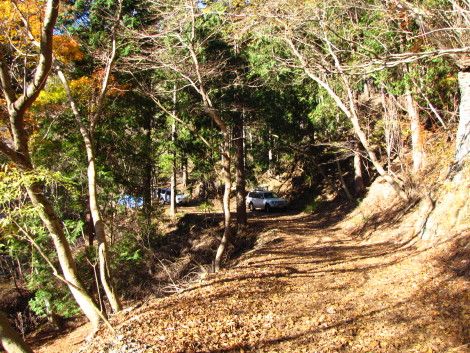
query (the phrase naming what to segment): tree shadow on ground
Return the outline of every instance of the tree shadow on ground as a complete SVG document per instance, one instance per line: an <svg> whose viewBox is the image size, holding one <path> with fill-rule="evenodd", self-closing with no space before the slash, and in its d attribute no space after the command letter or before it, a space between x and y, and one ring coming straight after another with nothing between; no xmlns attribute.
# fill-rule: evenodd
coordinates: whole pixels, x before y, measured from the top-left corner
<svg viewBox="0 0 470 353"><path fill-rule="evenodd" d="M191 290L221 283L237 282L256 279L272 279L300 277L313 277L347 273L358 273L365 274L373 270L389 267L417 255L417 250L413 247L404 248L397 244L391 242L375 244L357 245L342 241L333 241L314 246L298 248L296 241L288 245L274 241L271 245L265 245L260 249L252 251L250 255L250 260L236 266L236 274L232 275L229 273L220 278L216 278L199 285L194 286ZM361 263L365 260L375 260L375 263ZM382 259L390 255L398 255L387 260ZM347 264L350 268L337 268ZM256 272L257 269L268 269L268 270Z"/></svg>
<svg viewBox="0 0 470 353"><path fill-rule="evenodd" d="M320 351L335 351L340 352L359 351L390 352L418 351L435 352L470 352L470 289L469 284L470 234L459 234L439 245L451 245L443 251L442 256L434 257L434 265L442 269L443 273L437 277L432 277L420 283L408 294L406 299L384 305L379 310L373 303L367 311L360 313L354 310L342 312L327 323L288 334L260 339L255 345L241 344L210 352L269 351L296 351L285 348L291 345L305 348L307 342L314 342L324 338L326 345ZM347 272L361 272L366 276L374 270L387 267L411 257L415 257L426 250L411 248L402 249L398 244L379 244L370 246L336 246L332 253L322 254L323 247L318 252L310 251L301 258L305 260L311 256L317 259L310 263L317 265L314 271L299 271L295 268L297 263L305 264L305 261L290 262L291 257L285 257L281 264L270 266L264 262L247 265L245 270L256 266L263 268L269 267L271 272L252 276L244 274L228 279L242 284L245 279L250 286L260 287L252 281L259 278L263 280L260 284L298 276L317 276L323 273L331 275ZM344 269L331 269L331 265L371 258L378 258L399 253L398 258L380 263ZM316 290L325 292L346 289L330 285ZM333 255L343 252L352 254L337 261ZM281 251L290 255L289 249ZM227 282L223 280L211 283ZM296 251L294 258L298 256Z"/></svg>
<svg viewBox="0 0 470 353"><path fill-rule="evenodd" d="M254 345L242 344L223 349L212 350L211 353L221 352L260 351L286 351L295 352L297 347L301 352L308 343L318 341L320 337L328 337L321 351L326 352L368 351L381 352L409 352L414 351L439 352L470 352L470 336L468 312L468 291L459 294L445 287L432 285L428 283L423 290L417 290L416 294L409 299L378 309L369 310L364 313L342 316L320 326L308 328L300 332L261 340ZM383 333L378 335L366 332L365 327L386 327L393 328L387 334ZM335 336L340 332L341 337Z"/></svg>

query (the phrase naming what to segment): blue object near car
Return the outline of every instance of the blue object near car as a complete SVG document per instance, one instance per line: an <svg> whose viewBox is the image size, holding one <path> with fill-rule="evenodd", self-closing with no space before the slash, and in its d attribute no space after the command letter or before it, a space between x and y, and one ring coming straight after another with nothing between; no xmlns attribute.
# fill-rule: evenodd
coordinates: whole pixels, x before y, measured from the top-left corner
<svg viewBox="0 0 470 353"><path fill-rule="evenodd" d="M129 195L125 195L118 199L118 204L123 205L130 208L142 207L143 205L143 197L137 197Z"/></svg>

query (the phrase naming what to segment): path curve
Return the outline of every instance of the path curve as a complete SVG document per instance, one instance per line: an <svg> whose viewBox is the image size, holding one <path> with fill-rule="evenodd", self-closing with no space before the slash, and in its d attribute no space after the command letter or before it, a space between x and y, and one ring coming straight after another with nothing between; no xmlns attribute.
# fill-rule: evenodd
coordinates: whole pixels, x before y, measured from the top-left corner
<svg viewBox="0 0 470 353"><path fill-rule="evenodd" d="M93 341L76 352L86 352L301 352L469 352L469 296L468 280L449 276L435 260L435 254L419 249L410 242L403 244L390 240L373 242L364 240L351 232L351 221L343 219L344 215L333 209L316 215L288 213L250 213L250 231L259 233L258 242L254 248L237 260L232 269L208 277L181 294L161 299L154 299L111 319L119 334L114 337L104 331Z"/></svg>

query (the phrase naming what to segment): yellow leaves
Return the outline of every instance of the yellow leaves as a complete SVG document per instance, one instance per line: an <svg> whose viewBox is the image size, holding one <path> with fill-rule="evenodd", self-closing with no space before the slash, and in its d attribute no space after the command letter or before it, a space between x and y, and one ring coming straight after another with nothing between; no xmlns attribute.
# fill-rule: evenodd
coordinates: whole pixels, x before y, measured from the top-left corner
<svg viewBox="0 0 470 353"><path fill-rule="evenodd" d="M38 41L41 29L42 11L44 5L44 1L27 0L22 2L4 1L0 1L0 39L4 42L9 42L15 46L18 51L26 50L26 46L31 42L31 35Z"/></svg>
<svg viewBox="0 0 470 353"><path fill-rule="evenodd" d="M5 43L9 43L12 49L11 54L18 56L28 56L38 52L38 47L42 26L42 17L44 5L44 1L34 0L26 0L22 1L0 1L0 40ZM75 60L81 60L84 55L81 51L77 42L73 39L64 35L55 35L53 44L54 48L54 53L58 59L66 63Z"/></svg>
<svg viewBox="0 0 470 353"><path fill-rule="evenodd" d="M76 80L71 81L70 83L70 87L72 91L76 96L86 98L84 97L88 97L91 95L91 91L98 88L97 83L96 81L89 77L84 76Z"/></svg>

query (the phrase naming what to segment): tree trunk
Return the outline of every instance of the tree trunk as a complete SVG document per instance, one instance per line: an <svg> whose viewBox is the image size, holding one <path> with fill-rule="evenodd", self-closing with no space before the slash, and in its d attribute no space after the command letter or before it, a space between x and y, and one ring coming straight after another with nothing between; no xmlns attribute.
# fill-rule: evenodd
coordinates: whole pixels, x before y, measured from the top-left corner
<svg viewBox="0 0 470 353"><path fill-rule="evenodd" d="M15 331L11 325L8 320L2 312L0 312L0 337L1 343L5 350L9 353L33 353L32 349L26 344L19 334Z"/></svg>
<svg viewBox="0 0 470 353"><path fill-rule="evenodd" d="M96 235L95 232L92 217L90 212L88 209L85 214L83 218L84 224L84 232L88 241L88 246L91 247L93 246L93 241ZM88 203L89 205L89 200Z"/></svg>
<svg viewBox="0 0 470 353"><path fill-rule="evenodd" d="M341 185L349 201L353 201L354 200L348 188L343 176L343 172L339 160L336 160L337 170L338 168L338 174L340 179Z"/></svg>
<svg viewBox="0 0 470 353"><path fill-rule="evenodd" d="M27 187L28 194L33 204L38 210L40 218L45 225L49 232L53 241L64 277L67 281L68 286L78 304L93 325L96 330L101 320L100 312L96 304L86 290L79 278L76 266L72 256L71 250L66 238L62 225L55 212L50 204L43 194L40 185L36 183Z"/></svg>
<svg viewBox="0 0 470 353"><path fill-rule="evenodd" d="M181 179L182 177L182 188L185 189L187 188L188 184L188 160L186 156L184 155L183 154L182 163L182 174Z"/></svg>
<svg viewBox="0 0 470 353"><path fill-rule="evenodd" d="M406 108L410 117L411 123L410 125L412 138L412 145L413 167L413 172L417 173L421 172L424 166L425 160L425 156L423 142L423 127L420 121L419 113L418 111L416 102L414 100L410 91L406 91Z"/></svg>
<svg viewBox="0 0 470 353"><path fill-rule="evenodd" d="M172 168L170 184L170 191L171 189L170 198L170 217L174 218L176 214L176 189L177 191L176 184L176 157L173 153L172 164Z"/></svg>
<svg viewBox="0 0 470 353"><path fill-rule="evenodd" d="M222 150L222 165L224 185L223 203L224 219L224 233L218 248L215 259L214 264L214 271L219 273L221 266L222 256L225 251L227 246L230 242L231 234L231 219L230 202L231 180L231 176L230 167L231 167L229 151L229 137L225 128L224 131L224 140Z"/></svg>
<svg viewBox="0 0 470 353"><path fill-rule="evenodd" d="M153 168L151 163L150 158L146 158L144 170L143 181L144 185L143 186L143 207L145 215L148 219L150 216L152 208L152 172Z"/></svg>
<svg viewBox="0 0 470 353"><path fill-rule="evenodd" d="M89 130L84 124L71 92L68 82L64 74L56 63L56 68L58 75L64 86L68 97L70 106L74 115L76 122L83 139L87 156L88 164L87 176L89 197L89 207L93 222L96 237L98 244L98 256L100 268L100 279L104 290L114 312L120 311L122 306L115 290L110 271L109 254L104 223L102 219L101 213L98 201L96 168L94 138L94 128L97 122L98 116L93 117Z"/></svg>
<svg viewBox="0 0 470 353"><path fill-rule="evenodd" d="M188 43L184 41L182 37L178 35L181 44L189 50L195 73L197 77L197 81L189 80L190 84L198 93L201 97L205 112L210 116L212 120L219 128L223 137L223 142L221 150L222 158L222 172L225 188L223 198L224 224L224 234L219 245L214 262L214 269L216 272L220 270L222 256L226 248L230 241L231 231L230 193L231 185L231 173L230 169L231 165L230 156L230 136L226 125L220 115L216 112L209 96L205 89L197 52L195 50L192 42ZM190 7L193 27L196 15L194 10L198 7Z"/></svg>
<svg viewBox="0 0 470 353"><path fill-rule="evenodd" d="M245 202L246 192L246 179L245 166L244 135L243 131L244 129L244 125L243 116L241 116L237 125L234 129L234 135L236 151L236 167L235 165L236 173L236 207L237 211L236 215L237 219L237 230L239 233L244 231L247 226L247 215Z"/></svg>
<svg viewBox="0 0 470 353"><path fill-rule="evenodd" d="M365 133L360 124L354 99L351 88L344 73L341 73L341 77L344 83L344 88L348 97L348 104L345 104L339 96L333 90L328 83L316 75L310 67L305 59L296 47L293 41L289 38L285 38L286 41L299 61L306 75L327 91L330 96L347 117L353 126L356 135L363 146L377 172L393 187L396 192L402 199L407 200L408 196L401 186L399 181L392 175L386 172L380 163L375 153L371 147ZM331 55L337 60L335 54L330 50ZM337 62L337 68L340 68L339 62Z"/></svg>
<svg viewBox="0 0 470 353"><path fill-rule="evenodd" d="M152 160L150 156L151 147L152 131L152 116L149 114L146 118L144 123L145 137L145 151L146 155L145 160L144 174L143 197L143 202L144 212L148 220L151 214L152 204L152 172L153 168L152 164Z"/></svg>
<svg viewBox="0 0 470 353"><path fill-rule="evenodd" d="M93 151L87 151L89 161L88 172L88 182L89 190L90 210L93 220L96 237L98 244L98 254L100 273L100 280L107 297L114 312L119 312L122 308L121 303L116 293L110 270L110 266L109 253L105 230L105 226L101 216L101 212L99 207L98 200L96 182L96 172L95 159Z"/></svg>
<svg viewBox="0 0 470 353"><path fill-rule="evenodd" d="M231 217L230 202L231 180L231 170L230 147L230 135L227 126L218 114L213 108L208 96L204 93L202 96L205 104L206 111L217 125L220 128L223 138L221 149L222 161L222 176L224 184L223 204L224 220L224 233L218 248L214 262L214 271L216 272L220 271L222 259L222 256L231 240Z"/></svg>
<svg viewBox="0 0 470 353"><path fill-rule="evenodd" d="M356 198L360 197L364 194L365 190L365 186L364 181L362 163L362 158L361 153L360 153L358 144L356 144L354 151L354 172L355 194Z"/></svg>
<svg viewBox="0 0 470 353"><path fill-rule="evenodd" d="M171 129L172 153L172 162L170 187L171 191L170 196L170 215L173 219L176 214L176 189L177 191L176 184L176 170L177 166L176 159L176 148L175 144L176 140L176 121L173 117L172 122ZM176 85L174 85L173 92L173 103L174 109L176 106L176 98L177 100L176 91ZM176 114L176 109L173 110L173 116L177 115Z"/></svg>
<svg viewBox="0 0 470 353"><path fill-rule="evenodd" d="M470 150L470 72L459 72L458 76L458 80L461 97L460 104L460 116L458 129L456 137L455 157L454 158L456 162L461 162L468 157Z"/></svg>
<svg viewBox="0 0 470 353"><path fill-rule="evenodd" d="M53 325L56 330L61 331L65 328L64 324L62 320L57 314L53 307L52 307L51 303L49 299L46 298L44 299L48 321Z"/></svg>
<svg viewBox="0 0 470 353"><path fill-rule="evenodd" d="M120 311L122 307L114 287L110 271L109 256L104 224L98 202L95 152L94 139L94 132L103 111L104 103L107 92L113 64L116 58L116 27L119 22L122 9L122 2L118 0L118 9L116 13L116 20L111 30L111 44L104 71L104 75L101 83L100 92L97 97L96 104L93 110L89 112L89 129L85 126L78 108L73 97L67 80L60 68L58 62L53 62L58 74L65 88L70 105L84 142L88 161L88 180L89 202L90 210L93 220L96 236L98 243L98 256L100 268L100 280L114 312Z"/></svg>

